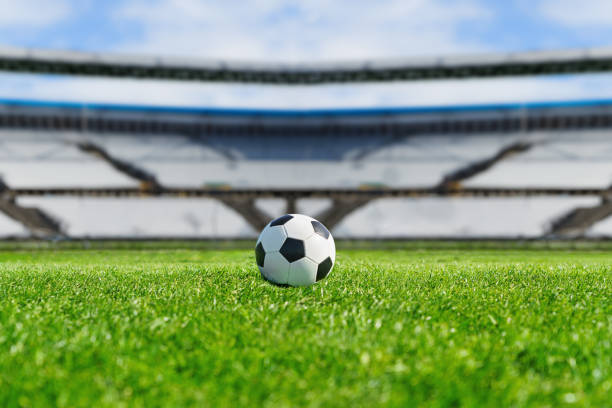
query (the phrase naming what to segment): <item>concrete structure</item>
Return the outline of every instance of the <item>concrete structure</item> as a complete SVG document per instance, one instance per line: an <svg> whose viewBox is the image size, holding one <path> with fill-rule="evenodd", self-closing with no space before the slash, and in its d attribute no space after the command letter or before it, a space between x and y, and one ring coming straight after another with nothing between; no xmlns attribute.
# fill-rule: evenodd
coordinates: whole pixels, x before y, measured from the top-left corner
<svg viewBox="0 0 612 408"><path fill-rule="evenodd" d="M0 54L0 70L4 71L93 76L231 82L246 82L276 84L311 84L347 82L410 80L539 75L603 72L612 70L612 49L594 49L526 52L518 53L447 57L411 58L390 60L335 63L265 64L267 63L216 61L181 58L166 58L146 56L21 49L1 49Z"/></svg>
<svg viewBox="0 0 612 408"><path fill-rule="evenodd" d="M576 236L587 234L612 213L609 204L612 180L612 100L547 103L391 109L277 111L174 108L0 100L0 172L4 183L0 196L0 211L36 235L210 235L219 236L252 235L272 217L287 210L305 212L322 220L342 236L477 236L551 235ZM128 220L142 219L143 226L125 226L122 207L139 213ZM186 214L179 223L174 215L178 211ZM145 213L157 221L145 223ZM11 234L24 230L10 226Z"/></svg>

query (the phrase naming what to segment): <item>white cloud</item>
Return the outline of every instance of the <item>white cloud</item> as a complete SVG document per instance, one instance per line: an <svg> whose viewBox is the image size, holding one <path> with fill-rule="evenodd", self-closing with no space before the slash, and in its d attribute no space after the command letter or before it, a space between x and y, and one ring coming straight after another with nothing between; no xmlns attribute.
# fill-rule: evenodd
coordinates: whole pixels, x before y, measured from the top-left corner
<svg viewBox="0 0 612 408"><path fill-rule="evenodd" d="M421 54L444 54L488 49L484 44L459 38L459 24L486 21L490 17L488 11L471 0L448 2L437 0L383 0L375 2L363 0L339 0L331 2L322 0L296 1L269 0L209 2L191 0L160 0L155 2L138 0L118 10L114 18L142 27L144 37L118 46L124 51L164 54L179 54L202 57L238 59L262 59L290 61L305 60L331 60L361 58L374 58Z"/></svg>
<svg viewBox="0 0 612 408"><path fill-rule="evenodd" d="M0 0L0 28L9 27L43 27L52 25L64 19L69 16L71 9L67 1L63 0Z"/></svg>
<svg viewBox="0 0 612 408"><path fill-rule="evenodd" d="M604 26L609 27L612 23L612 1L608 0L544 0L540 6L540 10L543 16L559 24L571 27L581 27Z"/></svg>

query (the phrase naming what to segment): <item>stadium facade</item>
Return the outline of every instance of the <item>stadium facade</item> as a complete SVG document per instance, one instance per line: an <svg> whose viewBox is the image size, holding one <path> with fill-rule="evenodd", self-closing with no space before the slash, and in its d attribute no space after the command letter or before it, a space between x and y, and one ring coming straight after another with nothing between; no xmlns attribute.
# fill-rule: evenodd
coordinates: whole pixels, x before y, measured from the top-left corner
<svg viewBox="0 0 612 408"><path fill-rule="evenodd" d="M26 235L96 237L215 237L254 236L258 228L269 219L287 211L299 211L324 220L340 237L515 237L612 235L611 205L608 200L612 181L612 100L407 108L330 110L260 110L183 108L0 100L0 171L2 178L0 233L5 237Z"/></svg>

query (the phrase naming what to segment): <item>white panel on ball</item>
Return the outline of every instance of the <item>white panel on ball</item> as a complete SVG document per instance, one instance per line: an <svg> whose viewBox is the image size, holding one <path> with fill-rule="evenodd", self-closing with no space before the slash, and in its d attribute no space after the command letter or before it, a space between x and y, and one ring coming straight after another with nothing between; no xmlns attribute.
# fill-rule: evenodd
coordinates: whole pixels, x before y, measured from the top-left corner
<svg viewBox="0 0 612 408"><path fill-rule="evenodd" d="M314 284L316 281L317 267L319 266L311 260L307 258L303 258L299 260L291 263L290 271L288 280L288 284L292 286L306 286Z"/></svg>
<svg viewBox="0 0 612 408"><path fill-rule="evenodd" d="M290 267L290 263L278 252L271 252L265 254L264 266L261 270L263 275L269 280L275 283L280 284L287 284L289 275Z"/></svg>
<svg viewBox="0 0 612 408"><path fill-rule="evenodd" d="M330 251L331 249L330 243L328 240L317 234L313 234L313 235L304 241L305 248L305 252L306 256L318 264L331 255Z"/></svg>
<svg viewBox="0 0 612 408"><path fill-rule="evenodd" d="M291 214L293 218L284 224L288 237L297 239L304 240L308 238L315 233L311 223L311 218L298 214Z"/></svg>
<svg viewBox="0 0 612 408"><path fill-rule="evenodd" d="M263 231L261 235L260 240L266 252L271 252L278 251L281 247L287 237L287 233L282 225L278 226L274 226L268 227Z"/></svg>

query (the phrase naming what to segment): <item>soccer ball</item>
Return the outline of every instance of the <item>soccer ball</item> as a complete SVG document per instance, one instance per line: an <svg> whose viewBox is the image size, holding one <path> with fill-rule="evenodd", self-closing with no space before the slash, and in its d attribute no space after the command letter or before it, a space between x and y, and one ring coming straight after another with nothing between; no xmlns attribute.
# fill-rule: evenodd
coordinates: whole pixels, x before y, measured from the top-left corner
<svg viewBox="0 0 612 408"><path fill-rule="evenodd" d="M308 286L325 278L331 270L335 261L335 244L332 235L323 224L313 218L299 214L286 214L272 221L264 228L259 237L255 249L255 253L257 264L263 277L274 284L296 286Z"/></svg>

